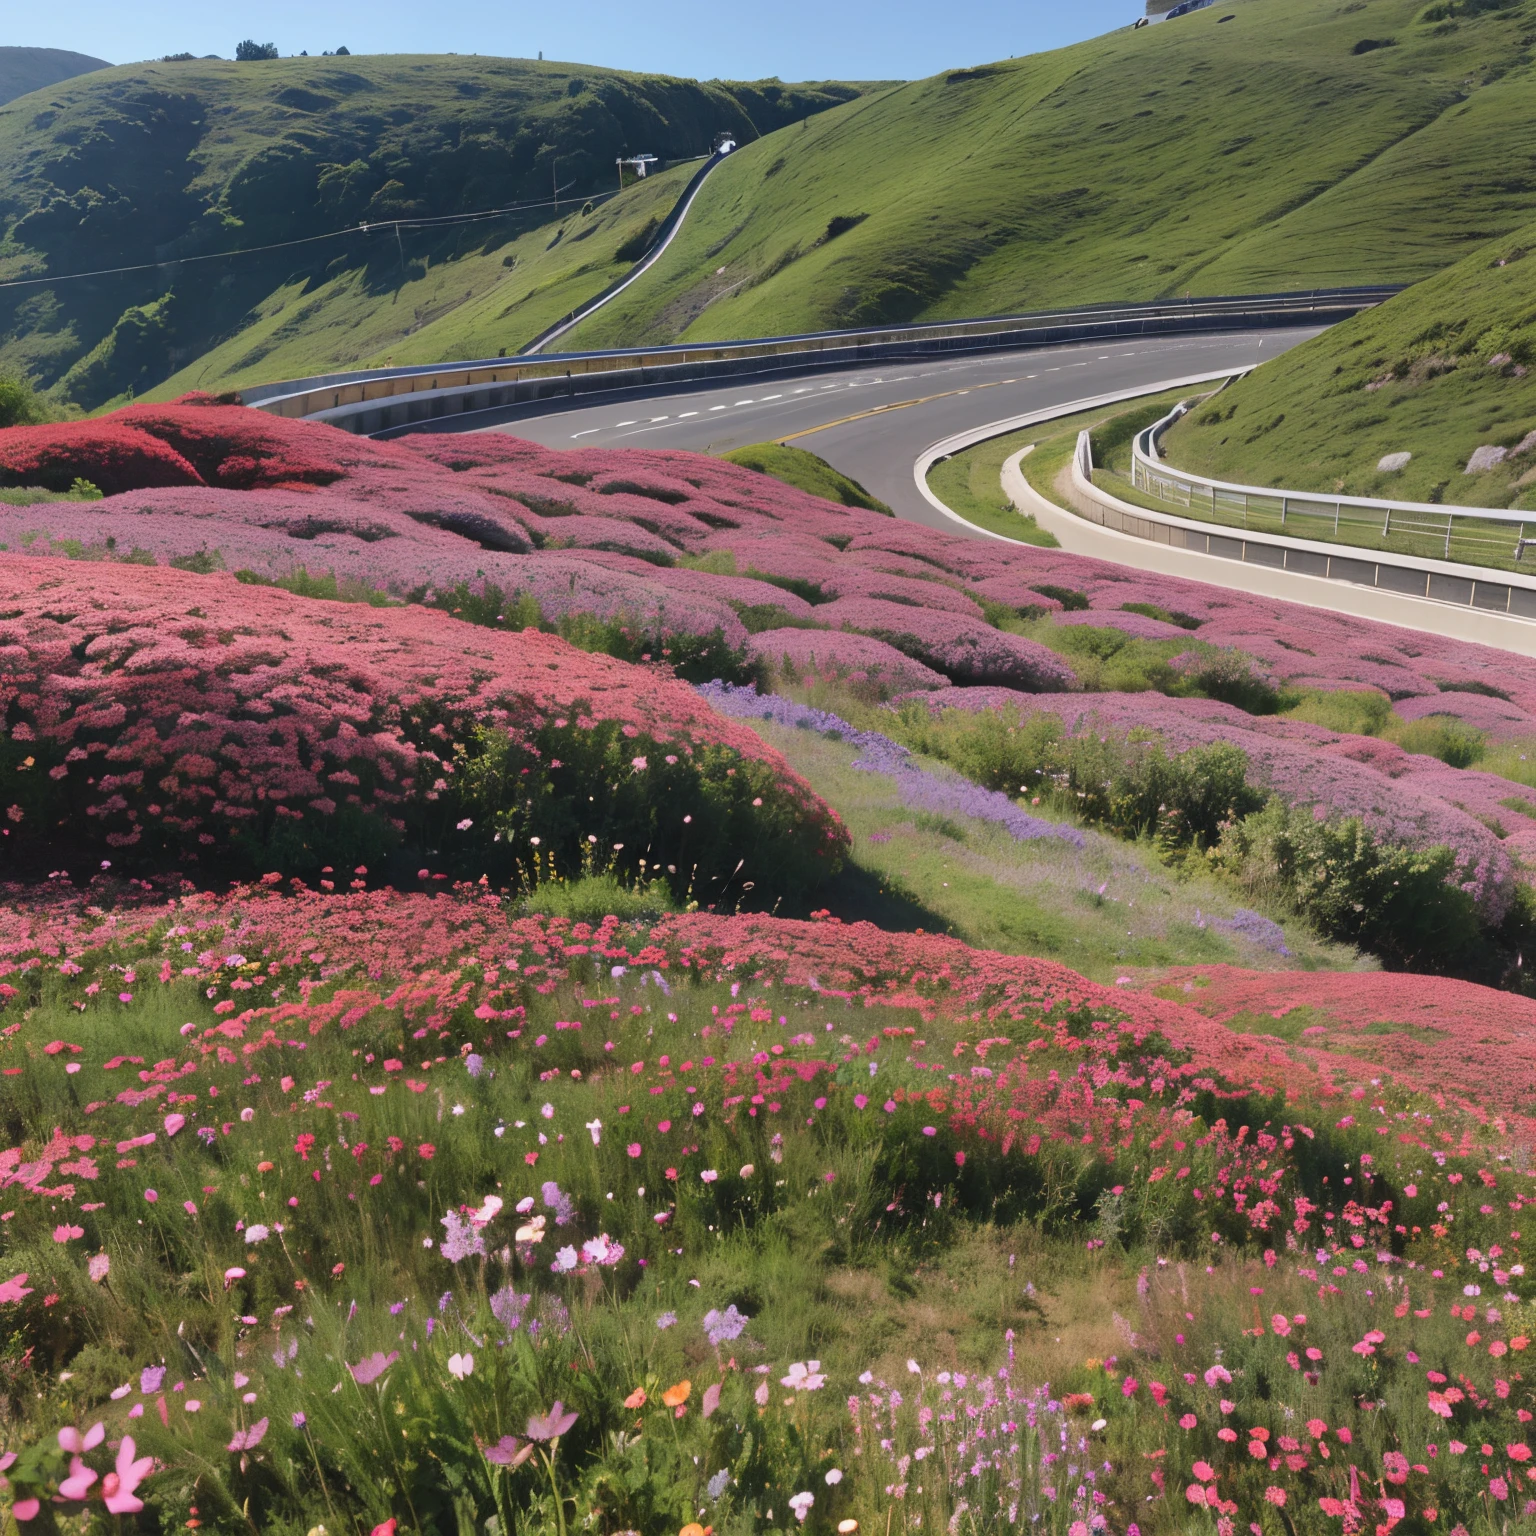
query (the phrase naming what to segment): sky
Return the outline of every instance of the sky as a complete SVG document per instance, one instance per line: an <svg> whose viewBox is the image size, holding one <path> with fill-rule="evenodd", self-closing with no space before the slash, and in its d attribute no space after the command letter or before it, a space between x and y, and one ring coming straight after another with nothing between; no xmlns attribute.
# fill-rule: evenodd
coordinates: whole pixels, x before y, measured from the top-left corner
<svg viewBox="0 0 1536 1536"><path fill-rule="evenodd" d="M242 37L275 44L283 55L347 47L354 53L472 53L544 58L704 78L809 80L918 78L943 70L1056 47L1130 24L1143 9L1138 0L965 0L948 6L927 0L778 0L567 0L561 4L509 4L502 0L455 0L430 5L414 0L270 0L259 6L226 9L203 0L71 0L63 14L49 6L12 8L3 39L6 44L64 48L121 64L183 51L231 57Z"/></svg>

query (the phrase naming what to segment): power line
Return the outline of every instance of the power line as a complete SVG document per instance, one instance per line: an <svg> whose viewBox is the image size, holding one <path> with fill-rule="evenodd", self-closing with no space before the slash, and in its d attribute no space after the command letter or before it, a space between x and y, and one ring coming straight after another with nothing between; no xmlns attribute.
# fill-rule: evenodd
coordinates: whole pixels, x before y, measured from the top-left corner
<svg viewBox="0 0 1536 1536"><path fill-rule="evenodd" d="M398 238L400 230L437 228L485 221L559 204L556 198L461 214L366 222L322 234L250 248L172 258L80 273L0 281L0 290L49 285L158 269L164 267L227 259L233 257L284 250L354 235L394 229ZM610 199L619 193L611 191L597 194L585 201L595 203Z"/></svg>

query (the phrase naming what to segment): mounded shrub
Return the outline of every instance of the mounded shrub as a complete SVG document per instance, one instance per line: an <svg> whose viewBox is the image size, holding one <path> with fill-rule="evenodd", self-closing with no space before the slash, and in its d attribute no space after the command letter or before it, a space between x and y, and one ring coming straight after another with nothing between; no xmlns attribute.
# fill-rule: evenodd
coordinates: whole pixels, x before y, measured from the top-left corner
<svg viewBox="0 0 1536 1536"><path fill-rule="evenodd" d="M747 897L752 903L806 890L838 866L848 839L836 817L758 736L716 716L691 690L659 669L632 666L533 631L498 635L426 610L319 605L277 590L151 567L97 566L0 555L0 818L8 848L58 865L104 856L133 871L192 865L215 875L297 873L393 860L398 874L417 868L525 884L551 869L574 870L589 849L622 869L667 875L679 895Z"/></svg>

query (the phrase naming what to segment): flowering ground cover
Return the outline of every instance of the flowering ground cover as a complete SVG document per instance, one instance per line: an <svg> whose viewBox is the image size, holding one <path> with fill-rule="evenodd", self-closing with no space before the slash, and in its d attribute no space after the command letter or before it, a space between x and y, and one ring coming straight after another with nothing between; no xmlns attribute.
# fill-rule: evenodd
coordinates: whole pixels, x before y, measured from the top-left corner
<svg viewBox="0 0 1536 1536"><path fill-rule="evenodd" d="M135 873L194 867L292 874L372 860L400 876L475 873L533 885L540 860L571 861L590 841L618 862L716 900L735 871L773 895L809 888L837 866L846 840L835 817L757 736L729 725L671 676L583 652L539 632L498 635L428 611L315 604L283 592L175 571L0 557L0 710L8 728L0 747L4 839L12 857L69 869L104 854Z"/></svg>
<svg viewBox="0 0 1536 1536"><path fill-rule="evenodd" d="M123 1514L220 1530L514 1530L885 1528L1184 1530L1191 1506L1275 1532L1414 1518L1483 1529L1523 1508L1528 1420L1520 1211L1532 1192L1484 1123L1391 1088L1341 1081L1177 1002L1085 981L1062 967L864 927L692 914L642 928L523 918L468 884L438 897L244 890L101 909L102 891L0 910L5 1308L6 1500L18 1525ZM977 1341L935 1344L931 1310L891 1335L862 1304L904 1272L920 1287L947 1253L968 1255ZM1094 1355L1041 1378L1062 1282L1117 1296Z"/></svg>
<svg viewBox="0 0 1536 1536"><path fill-rule="evenodd" d="M1317 933L1365 934L1382 954L1512 935L1528 908L1518 755L1536 690L1530 662L1033 550L956 541L690 454L552 452L497 435L375 444L203 402L122 412L56 440L0 439L11 476L137 488L0 509L0 847L0 1507L7 1530L193 1530L389 1536L994 1532L1168 1536L1529 1536L1536 1523L1523 1206L1532 1202L1527 1001L1466 983L1376 973ZM888 927L779 918L857 880ZM1403 748L1487 733L1505 777ZM921 930L970 923L1009 954ZM1473 700L1458 737L1435 706Z"/></svg>
<svg viewBox="0 0 1536 1536"><path fill-rule="evenodd" d="M1254 973L1223 965L1171 969L1155 978L1159 995L1176 997L1218 1021L1282 1039L1305 1059L1345 1076L1366 1071L1389 1071L1396 1080L1417 1089L1449 1096L1455 1104L1485 1112L1531 1114L1536 1105L1536 1074L1531 1045L1536 1036L1536 1007L1529 998L1507 996L1451 978L1357 973ZM1502 1063L1498 1073L1488 1075L1488 1053L1495 1053Z"/></svg>

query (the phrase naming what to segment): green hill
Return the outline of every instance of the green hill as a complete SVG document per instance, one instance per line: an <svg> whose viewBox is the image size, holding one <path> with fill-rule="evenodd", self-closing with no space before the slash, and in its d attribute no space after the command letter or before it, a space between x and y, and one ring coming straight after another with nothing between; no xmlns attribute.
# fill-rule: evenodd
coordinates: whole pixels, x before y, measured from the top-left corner
<svg viewBox="0 0 1536 1536"><path fill-rule="evenodd" d="M1536 509L1536 452L1512 453L1485 471L1468 474L1465 467L1478 447L1517 449L1536 424L1536 263L1536 223L1482 248L1447 270L1266 365L1176 426L1165 440L1173 462L1230 480L1467 505ZM1406 468L1385 474L1376 467L1384 455L1412 453Z"/></svg>
<svg viewBox="0 0 1536 1536"><path fill-rule="evenodd" d="M349 56L237 63L195 59L108 69L51 86L0 108L0 281L158 262L150 271L0 291L0 366L19 367L60 396L90 408L132 389L141 393L256 321L282 309L285 334L335 322L324 289L341 278L393 313L395 336L416 333L463 300L466 286L503 310L503 257L534 254L510 243L544 225L539 250L556 238L547 203L556 184L575 207L614 186L616 156L644 151L671 162L705 154L717 132L749 140L859 95L860 85L700 82L550 62L454 56ZM544 205L480 225L313 240L356 223L440 217L517 204ZM442 291L430 283L405 310L401 283L467 257L479 260ZM582 296L604 286L616 251L588 246L560 272L586 265L597 272ZM547 324L536 316L486 336L478 351L519 344ZM633 231L621 216L574 228L622 245ZM285 249L195 264L186 258L276 244ZM662 202L659 188L641 187L639 228ZM322 361L324 348L306 345L298 372ZM260 341L273 368L283 348L267 335ZM302 291L310 301L290 315L282 299ZM571 307L561 294L546 306L552 319Z"/></svg>
<svg viewBox="0 0 1536 1536"><path fill-rule="evenodd" d="M747 147L721 170L663 265L572 335L573 345L728 337L1176 294L1216 294L1421 278L1536 215L1535 6L1527 0L1233 0L1171 23L1120 32L1062 50L943 74L862 99Z"/></svg>
<svg viewBox="0 0 1536 1536"><path fill-rule="evenodd" d="M32 47L0 46L0 105L4 103L79 75L112 67L106 61L68 50Z"/></svg>

